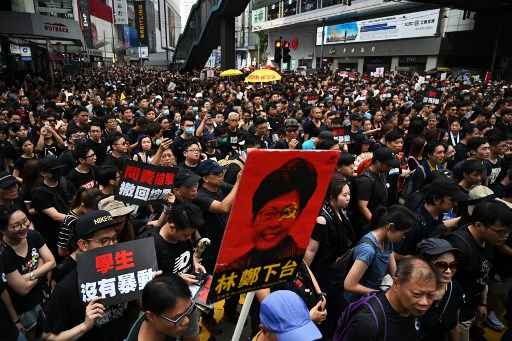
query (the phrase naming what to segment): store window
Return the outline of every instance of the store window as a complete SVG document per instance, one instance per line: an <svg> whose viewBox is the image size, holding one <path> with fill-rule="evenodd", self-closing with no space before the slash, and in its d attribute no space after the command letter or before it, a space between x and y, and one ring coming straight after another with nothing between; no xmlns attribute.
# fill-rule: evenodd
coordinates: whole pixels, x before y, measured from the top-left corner
<svg viewBox="0 0 512 341"><path fill-rule="evenodd" d="M267 6L267 20L273 20L279 18L279 3L277 2Z"/></svg>
<svg viewBox="0 0 512 341"><path fill-rule="evenodd" d="M323 8L326 7L340 4L344 1L342 0L322 0L322 6Z"/></svg>
<svg viewBox="0 0 512 341"><path fill-rule="evenodd" d="M307 12L310 11L317 9L317 0L301 0L301 13Z"/></svg>
<svg viewBox="0 0 512 341"><path fill-rule="evenodd" d="M283 13L284 17L291 16L297 14L297 0L284 0L283 5Z"/></svg>

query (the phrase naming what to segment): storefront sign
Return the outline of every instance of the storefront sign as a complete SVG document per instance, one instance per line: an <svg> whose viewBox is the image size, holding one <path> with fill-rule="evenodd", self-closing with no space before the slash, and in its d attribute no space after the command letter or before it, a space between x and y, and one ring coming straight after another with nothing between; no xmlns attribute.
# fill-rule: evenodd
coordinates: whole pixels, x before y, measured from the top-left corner
<svg viewBox="0 0 512 341"><path fill-rule="evenodd" d="M85 304L96 297L101 298L101 302L107 306L137 299L145 286L153 277L158 268L153 238L145 238L92 250L79 255L77 260L78 284L81 299Z"/></svg>
<svg viewBox="0 0 512 341"><path fill-rule="evenodd" d="M92 48L93 46L92 30L89 4L89 0L78 0L78 4L79 20L80 26L83 33L85 44L87 48Z"/></svg>
<svg viewBox="0 0 512 341"><path fill-rule="evenodd" d="M128 160L122 173L122 178L116 198L121 201L128 204L145 204L152 201L161 201L166 195L170 193L171 189L177 169L170 167L156 166L139 162Z"/></svg>
<svg viewBox="0 0 512 341"><path fill-rule="evenodd" d="M128 25L128 11L127 0L113 0L114 10L114 22L115 24L124 25Z"/></svg>
<svg viewBox="0 0 512 341"><path fill-rule="evenodd" d="M146 5L145 0L138 0L134 2L135 20L135 24L140 44L144 46L148 46L149 44L147 30L147 24L146 26L147 21L145 5Z"/></svg>
<svg viewBox="0 0 512 341"><path fill-rule="evenodd" d="M14 44L10 44L10 53L14 55L19 55L21 54L20 47L20 46Z"/></svg>
<svg viewBox="0 0 512 341"><path fill-rule="evenodd" d="M21 46L20 49L21 60L24 61L31 61L32 59L31 52L31 48L26 46Z"/></svg>
<svg viewBox="0 0 512 341"><path fill-rule="evenodd" d="M215 268L213 281L208 302L214 302L223 298L258 289L263 287L267 288L293 279L301 262L326 191L337 161L339 153L332 151L294 151L260 150L250 150L235 202L228 222Z"/></svg>
<svg viewBox="0 0 512 341"><path fill-rule="evenodd" d="M437 29L439 18L439 9L430 10L405 14L345 23L335 25L325 26L325 30L322 35L324 27L317 27L317 45L322 45L322 36L324 44L335 44L384 40L433 36L437 33Z"/></svg>

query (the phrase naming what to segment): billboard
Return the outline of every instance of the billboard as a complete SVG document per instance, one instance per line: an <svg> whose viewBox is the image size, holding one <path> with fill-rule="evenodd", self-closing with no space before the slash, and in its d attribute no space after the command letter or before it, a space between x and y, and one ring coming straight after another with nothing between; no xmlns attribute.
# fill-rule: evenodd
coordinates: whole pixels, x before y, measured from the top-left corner
<svg viewBox="0 0 512 341"><path fill-rule="evenodd" d="M147 18L145 5L145 0L138 0L134 3L135 19L135 26L137 31L140 44L144 46L148 46L149 42L147 28Z"/></svg>
<svg viewBox="0 0 512 341"><path fill-rule="evenodd" d="M413 38L430 36L434 36L437 32L439 17L439 9L389 16L359 21L344 23L317 28L317 45L321 45L323 35L323 43L327 45L360 42L366 42L382 40Z"/></svg>

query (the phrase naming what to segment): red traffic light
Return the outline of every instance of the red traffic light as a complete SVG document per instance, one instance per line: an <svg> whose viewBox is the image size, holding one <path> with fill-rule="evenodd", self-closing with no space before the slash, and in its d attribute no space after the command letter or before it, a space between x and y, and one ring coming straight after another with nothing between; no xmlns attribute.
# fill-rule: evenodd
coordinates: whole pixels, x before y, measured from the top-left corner
<svg viewBox="0 0 512 341"><path fill-rule="evenodd" d="M283 40L283 48L289 48L289 41L285 40L284 42Z"/></svg>

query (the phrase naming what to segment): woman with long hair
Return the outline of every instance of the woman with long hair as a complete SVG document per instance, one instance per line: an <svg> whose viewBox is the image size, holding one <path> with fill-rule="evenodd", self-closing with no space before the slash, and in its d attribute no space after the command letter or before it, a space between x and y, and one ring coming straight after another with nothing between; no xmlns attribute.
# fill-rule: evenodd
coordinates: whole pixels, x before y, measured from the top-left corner
<svg viewBox="0 0 512 341"><path fill-rule="evenodd" d="M40 233L34 230L31 221L21 209L11 209L0 213L0 230L5 248L1 256L5 269L7 283L13 306L18 316L18 320L26 334L28 340L35 340L35 327L41 322L43 314L42 306L43 298L43 292L48 289L46 278L48 274L56 265L54 257Z"/></svg>
<svg viewBox="0 0 512 341"><path fill-rule="evenodd" d="M133 160L136 161L144 163L151 163L152 158L150 154L152 153L152 140L150 136L146 135L142 135L138 140L137 145L137 153L133 156Z"/></svg>

